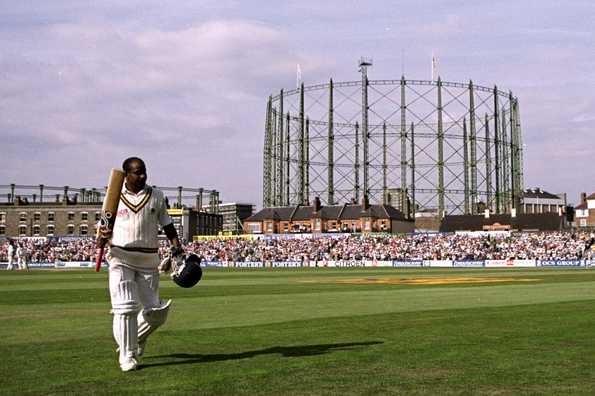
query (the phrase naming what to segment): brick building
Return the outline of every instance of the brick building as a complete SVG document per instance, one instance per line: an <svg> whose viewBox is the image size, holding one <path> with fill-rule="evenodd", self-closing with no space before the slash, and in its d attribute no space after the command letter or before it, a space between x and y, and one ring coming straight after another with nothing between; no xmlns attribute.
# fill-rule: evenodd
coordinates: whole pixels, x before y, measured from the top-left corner
<svg viewBox="0 0 595 396"><path fill-rule="evenodd" d="M0 191L5 190L6 194L0 194L0 197L6 196L6 202L0 202L0 238L11 237L39 237L54 236L58 237L69 236L75 237L94 236L96 232L96 225L100 218L104 189L89 188L53 187L44 185L34 186L22 186L12 184L0 186ZM166 197L166 202L174 202L173 207L168 210L181 238L191 240L194 235L216 235L222 232L222 216L219 212L218 192L214 190L164 187L157 187L165 191L177 191L177 197ZM196 207L188 207L183 204L183 198L195 198ZM195 209L202 206L203 194L208 194L209 204L199 211ZM182 196L183 191L197 192L196 196L186 197ZM59 190L60 194L48 194Z"/></svg>
<svg viewBox="0 0 595 396"><path fill-rule="evenodd" d="M96 234L96 224L99 220L101 209L101 203L77 203L69 201L57 202L26 203L18 200L14 203L0 203L0 237L39 236L91 236Z"/></svg>
<svg viewBox="0 0 595 396"><path fill-rule="evenodd" d="M349 204L329 206L322 206L317 198L312 206L304 206L300 205L288 207L268 208L263 209L244 221L244 232L249 234L318 233L341 232L380 232L395 233L412 232L415 226L414 222L408 219L399 211L388 205L369 205L366 199L362 200L362 204Z"/></svg>
<svg viewBox="0 0 595 396"><path fill-rule="evenodd" d="M100 218L102 202L79 202L70 199L54 202L40 202L30 203L25 200L16 199L10 203L0 203L0 237L41 237L54 236L58 237L69 236L77 237L92 236L96 235L96 225ZM219 214L185 208L174 208L168 210L181 238L191 240L194 235L218 235L222 230L222 216Z"/></svg>

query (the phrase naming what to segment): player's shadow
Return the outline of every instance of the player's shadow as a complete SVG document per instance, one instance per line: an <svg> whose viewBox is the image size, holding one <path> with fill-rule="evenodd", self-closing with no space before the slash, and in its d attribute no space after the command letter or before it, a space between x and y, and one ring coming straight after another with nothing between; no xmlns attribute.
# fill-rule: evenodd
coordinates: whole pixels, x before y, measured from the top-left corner
<svg viewBox="0 0 595 396"><path fill-rule="evenodd" d="M384 343L380 341L369 341L367 342L339 343L331 344L307 345L283 347L279 346L258 350L227 354L195 354L181 353L148 357L148 359L161 359L165 358L176 359L172 361L149 363L151 362L144 363L140 366L145 367L164 366L186 364L211 362L251 358L259 355L274 354L279 354L284 357L298 357L320 355L342 350L350 350Z"/></svg>

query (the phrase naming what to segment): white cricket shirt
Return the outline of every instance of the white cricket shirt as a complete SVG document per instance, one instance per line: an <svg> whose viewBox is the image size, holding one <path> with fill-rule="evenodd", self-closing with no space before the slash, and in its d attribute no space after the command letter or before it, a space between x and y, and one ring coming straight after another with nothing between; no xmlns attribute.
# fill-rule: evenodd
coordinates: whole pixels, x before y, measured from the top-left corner
<svg viewBox="0 0 595 396"><path fill-rule="evenodd" d="M128 190L124 184L121 195L112 236L110 250L106 257L111 265L124 265L132 268L149 269L156 269L159 264L158 247L158 228L173 223L167 212L166 202L162 191L148 186L136 194Z"/></svg>

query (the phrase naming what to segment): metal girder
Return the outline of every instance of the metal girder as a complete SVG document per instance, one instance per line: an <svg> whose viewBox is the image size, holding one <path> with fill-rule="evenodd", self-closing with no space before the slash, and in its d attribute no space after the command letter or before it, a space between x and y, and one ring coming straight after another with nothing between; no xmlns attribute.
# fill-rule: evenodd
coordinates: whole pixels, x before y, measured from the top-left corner
<svg viewBox="0 0 595 396"><path fill-rule="evenodd" d="M328 169L327 176L327 201L329 205L333 205L335 203L334 192L334 124L333 109L333 80L330 78L329 85L328 123L327 130L328 128Z"/></svg>
<svg viewBox="0 0 595 396"><path fill-rule="evenodd" d="M476 215L477 211L478 196L477 185L477 143L475 106L474 89L473 83L470 79L469 86L469 123L470 133L469 137L470 153L470 174L471 184L470 189L471 197L471 213Z"/></svg>

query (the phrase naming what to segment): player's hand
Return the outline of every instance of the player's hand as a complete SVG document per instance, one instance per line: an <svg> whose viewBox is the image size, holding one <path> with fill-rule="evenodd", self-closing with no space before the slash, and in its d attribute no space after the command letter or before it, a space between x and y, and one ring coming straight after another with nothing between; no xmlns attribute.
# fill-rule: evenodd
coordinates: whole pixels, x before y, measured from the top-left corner
<svg viewBox="0 0 595 396"><path fill-rule="evenodd" d="M184 255L184 250L182 247L178 246L171 246L170 249L170 255L172 258L176 258L180 257Z"/></svg>
<svg viewBox="0 0 595 396"><path fill-rule="evenodd" d="M170 271L171 271L172 264L172 260L171 257L167 256L161 261L158 267L159 272L162 273L166 273Z"/></svg>
<svg viewBox="0 0 595 396"><path fill-rule="evenodd" d="M113 232L113 230L109 229L110 228L104 226L100 226L98 234L96 238L96 242L98 246L105 246L110 239L111 239Z"/></svg>
<svg viewBox="0 0 595 396"><path fill-rule="evenodd" d="M171 246L169 250L169 254L163 259L158 267L160 273L166 273L171 271L175 271L178 266L183 262L184 252L183 248L176 246Z"/></svg>
<svg viewBox="0 0 595 396"><path fill-rule="evenodd" d="M172 272L174 272L183 264L184 260L185 253L184 249L180 246L173 245L170 247L171 267Z"/></svg>

